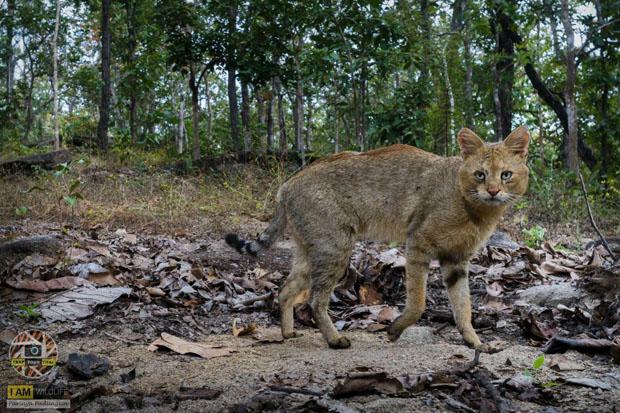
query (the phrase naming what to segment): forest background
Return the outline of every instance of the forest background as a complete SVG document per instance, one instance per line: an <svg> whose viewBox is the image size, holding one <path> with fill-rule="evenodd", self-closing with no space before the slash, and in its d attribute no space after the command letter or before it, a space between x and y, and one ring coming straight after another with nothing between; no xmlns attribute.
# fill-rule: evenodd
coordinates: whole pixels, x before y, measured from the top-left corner
<svg viewBox="0 0 620 413"><path fill-rule="evenodd" d="M105 184L90 185L83 165L130 166L133 171L147 171L165 181L141 194L157 205L153 191L163 192L172 205L162 206L172 216L180 203L208 203L209 188L188 194L159 173L171 165L186 171L206 170L215 157L232 154L235 160L255 159L260 156L287 157L301 164L341 150L364 150L402 142L444 155L457 155L456 132L465 125L489 141L500 141L515 127L525 123L532 131L530 196L515 208L530 212L529 217L584 220L585 212L577 171L583 172L597 214L612 218L620 205L620 116L618 46L620 39L619 2L614 0L580 1L571 0L339 1L199 1L159 0L89 1L1 0L0 28L1 60L0 140L2 160L69 147L78 157L56 170L53 180L41 170L37 179L5 185L4 217L36 215L49 216L53 208L40 207L37 192L48 192L63 200L66 211L101 222L118 216L119 211L99 210L84 200L117 198L118 187L105 188ZM246 205L248 210L267 211L270 203L264 188L274 189L288 173L277 166L266 171L246 171L242 177L218 179L217 189L231 191L236 204Z"/></svg>

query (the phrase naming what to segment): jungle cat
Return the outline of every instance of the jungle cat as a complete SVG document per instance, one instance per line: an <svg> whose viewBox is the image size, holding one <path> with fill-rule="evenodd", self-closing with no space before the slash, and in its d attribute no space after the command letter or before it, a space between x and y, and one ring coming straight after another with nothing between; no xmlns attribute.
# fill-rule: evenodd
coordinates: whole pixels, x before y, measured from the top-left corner
<svg viewBox="0 0 620 413"><path fill-rule="evenodd" d="M336 154L315 162L292 177L279 189L276 200L275 216L266 230L254 241L246 241L233 234L226 235L226 241L240 252L254 254L273 243L288 228L296 245L294 262L290 273L279 294L282 334L284 338L294 337L294 305L309 300L316 323L330 347L339 349L350 347L350 341L336 330L328 314L330 295L344 274L355 242L360 238L404 242L406 246L406 282L407 296L405 310L388 328L388 338L393 341L420 318L425 308L427 273L431 259L439 260L457 326L467 344L486 352L491 348L481 342L471 324L471 306L468 282L468 261L477 248L492 234L506 208L527 190L529 172L526 162L530 133L524 125L513 131L502 143L485 143L471 130L464 128L458 134L461 157L442 157L411 146L399 144L362 153L346 152Z"/></svg>

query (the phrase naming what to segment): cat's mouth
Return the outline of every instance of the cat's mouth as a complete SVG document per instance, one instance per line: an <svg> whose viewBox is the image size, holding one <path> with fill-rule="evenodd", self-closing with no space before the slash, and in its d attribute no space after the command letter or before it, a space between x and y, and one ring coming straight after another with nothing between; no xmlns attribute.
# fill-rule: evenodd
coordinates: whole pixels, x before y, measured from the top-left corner
<svg viewBox="0 0 620 413"><path fill-rule="evenodd" d="M482 199L483 203L490 205L497 206L505 204L507 201L503 199L497 198L488 198L486 199Z"/></svg>

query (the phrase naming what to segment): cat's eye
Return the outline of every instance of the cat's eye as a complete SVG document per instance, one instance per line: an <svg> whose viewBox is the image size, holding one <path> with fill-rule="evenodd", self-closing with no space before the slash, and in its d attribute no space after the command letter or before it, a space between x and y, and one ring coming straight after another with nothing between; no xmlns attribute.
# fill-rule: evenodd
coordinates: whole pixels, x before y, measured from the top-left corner
<svg viewBox="0 0 620 413"><path fill-rule="evenodd" d="M479 181L483 181L485 179L486 175L483 171L475 171L474 174L475 179Z"/></svg>
<svg viewBox="0 0 620 413"><path fill-rule="evenodd" d="M512 172L510 171L503 171L501 174L501 179L503 180L507 180L511 178L512 176Z"/></svg>

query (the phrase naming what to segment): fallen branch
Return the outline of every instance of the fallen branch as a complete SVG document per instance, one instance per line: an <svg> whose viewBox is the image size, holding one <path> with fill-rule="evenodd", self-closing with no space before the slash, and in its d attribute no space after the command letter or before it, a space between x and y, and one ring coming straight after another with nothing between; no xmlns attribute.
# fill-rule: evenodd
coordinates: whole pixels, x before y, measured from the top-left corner
<svg viewBox="0 0 620 413"><path fill-rule="evenodd" d="M593 227L599 236L602 243L614 262L617 260L607 241L599 229L597 225L594 220L591 208L589 203L588 198L587 192L584 180L580 171L579 176L582 190L585 200L589 217L590 222Z"/></svg>
<svg viewBox="0 0 620 413"><path fill-rule="evenodd" d="M4 273L12 265L29 255L36 253L47 254L54 255L58 253L62 246L59 240L50 236L34 236L21 238L0 244L0 274Z"/></svg>
<svg viewBox="0 0 620 413"><path fill-rule="evenodd" d="M547 354L561 353L567 350L575 350L583 353L594 354L592 353L604 354L608 354L613 344L612 341L605 339L594 339L590 338L580 339L573 339L559 336L555 336L548 341L543 348L543 352Z"/></svg>
<svg viewBox="0 0 620 413"><path fill-rule="evenodd" d="M45 169L52 169L57 165L71 160L71 153L66 150L61 150L52 152L23 157L13 160L0 163L0 175L4 175L19 172L23 172L27 173L32 172L32 167L39 167Z"/></svg>

